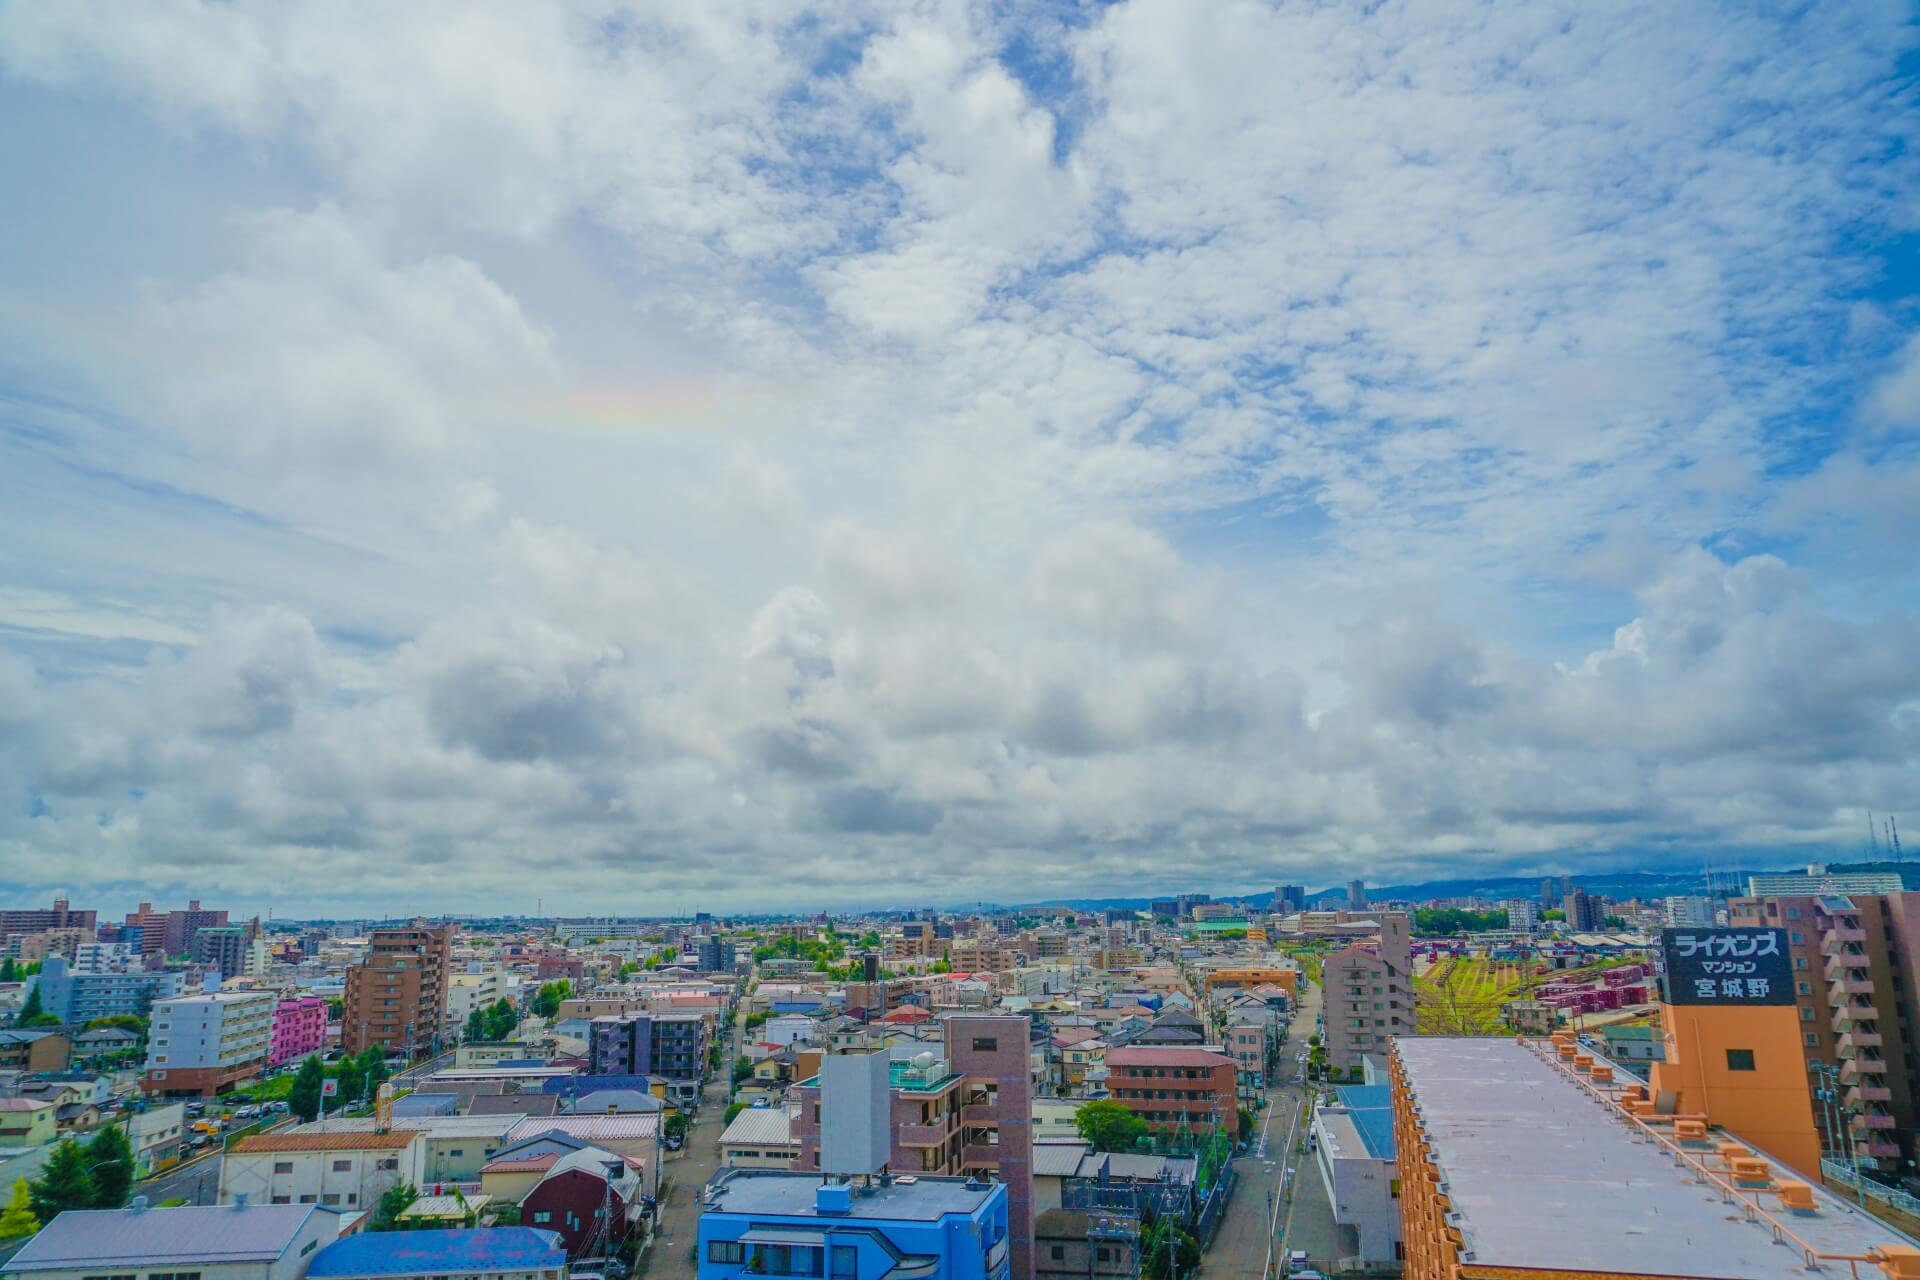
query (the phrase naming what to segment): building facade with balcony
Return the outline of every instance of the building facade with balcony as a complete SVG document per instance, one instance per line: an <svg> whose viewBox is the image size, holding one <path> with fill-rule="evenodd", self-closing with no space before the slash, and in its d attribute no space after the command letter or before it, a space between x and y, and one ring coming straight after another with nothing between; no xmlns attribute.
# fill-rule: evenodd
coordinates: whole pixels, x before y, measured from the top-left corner
<svg viewBox="0 0 1920 1280"><path fill-rule="evenodd" d="M387 1052L406 1057L434 1052L443 1035L452 926L410 925L374 930L366 959L347 969L340 1044L347 1053L359 1053L375 1045Z"/></svg>
<svg viewBox="0 0 1920 1280"><path fill-rule="evenodd" d="M327 1001L318 995L280 999L275 1008L268 1057L269 1066L277 1066L320 1052L324 1049L327 1023Z"/></svg>
<svg viewBox="0 0 1920 1280"><path fill-rule="evenodd" d="M1920 893L1899 893L1737 898L1729 903L1729 924L1777 928L1787 930L1803 1049L1824 1150L1842 1162L1855 1157L1867 1168L1892 1173L1917 1156L1914 1131L1920 1119L1911 1028L1920 1011Z"/></svg>
<svg viewBox="0 0 1920 1280"><path fill-rule="evenodd" d="M1409 918L1400 913L1382 913L1378 918L1378 934L1369 941L1358 941L1326 957L1322 966L1324 1000L1322 1015L1329 1068L1349 1074L1359 1071L1366 1055L1384 1056L1394 1036L1413 1033L1415 1023Z"/></svg>
<svg viewBox="0 0 1920 1280"><path fill-rule="evenodd" d="M257 1074L266 1066L271 1047L277 998L268 992L222 992L160 1001L153 1005L149 1031L147 1069L140 1086L148 1095L171 1096L198 1095L210 1097L230 1091L238 1081Z"/></svg>

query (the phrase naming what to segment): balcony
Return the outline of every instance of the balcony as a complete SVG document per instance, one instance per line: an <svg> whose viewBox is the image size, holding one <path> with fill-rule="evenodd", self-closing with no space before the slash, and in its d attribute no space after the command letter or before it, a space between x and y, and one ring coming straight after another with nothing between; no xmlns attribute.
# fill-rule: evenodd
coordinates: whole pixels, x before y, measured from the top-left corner
<svg viewBox="0 0 1920 1280"><path fill-rule="evenodd" d="M1852 1051L1861 1048L1881 1048L1883 1041L1882 1036L1876 1032L1855 1027L1839 1036L1838 1045L1841 1054L1850 1056Z"/></svg>
<svg viewBox="0 0 1920 1280"><path fill-rule="evenodd" d="M1850 1116L1848 1122L1849 1128L1856 1133L1891 1130L1896 1127L1895 1116L1885 1113L1868 1112Z"/></svg>
<svg viewBox="0 0 1920 1280"><path fill-rule="evenodd" d="M1853 1147L1859 1156L1880 1159L1890 1159L1900 1156L1900 1148L1895 1144L1875 1137L1862 1140L1856 1140Z"/></svg>
<svg viewBox="0 0 1920 1280"><path fill-rule="evenodd" d="M964 1168L976 1167L997 1169L999 1160L998 1147L992 1144L972 1144L962 1149L961 1163Z"/></svg>
<svg viewBox="0 0 1920 1280"><path fill-rule="evenodd" d="M953 1135L953 1128L939 1124L901 1124L896 1129L896 1139L902 1146L913 1147L926 1147L942 1145Z"/></svg>
<svg viewBox="0 0 1920 1280"><path fill-rule="evenodd" d="M1885 1076L1886 1064L1882 1059L1861 1057L1846 1059L1842 1064L1839 1072L1840 1080L1851 1083L1863 1076Z"/></svg>
<svg viewBox="0 0 1920 1280"><path fill-rule="evenodd" d="M1869 996L1875 992L1874 983L1869 979L1849 976L1832 981L1829 986L1829 997L1832 1002L1839 1003L1843 997L1856 995Z"/></svg>
<svg viewBox="0 0 1920 1280"><path fill-rule="evenodd" d="M1827 930L1822 934L1821 949L1824 954L1832 954L1841 947L1863 947L1867 938L1863 929L1849 925L1838 925Z"/></svg>
<svg viewBox="0 0 1920 1280"><path fill-rule="evenodd" d="M1868 976L1868 959L1863 955L1844 953L1829 956L1824 967L1824 976L1826 981L1831 982L1851 974L1863 977Z"/></svg>
<svg viewBox="0 0 1920 1280"><path fill-rule="evenodd" d="M1835 1007L1832 1019L1833 1030L1837 1033L1844 1033L1848 1027L1864 1023L1871 1024L1877 1020L1877 1009L1868 1002L1839 1004Z"/></svg>
<svg viewBox="0 0 1920 1280"><path fill-rule="evenodd" d="M999 1107L993 1104L968 1104L961 1108L960 1115L963 1123L969 1125L990 1125L997 1126L999 1122ZM1094 1071L1090 1068L1087 1073L1087 1078L1092 1078Z"/></svg>
<svg viewBox="0 0 1920 1280"><path fill-rule="evenodd" d="M1877 1103L1886 1103L1891 1101L1891 1090L1885 1086L1867 1083L1863 1082L1846 1090L1843 1101L1850 1107L1863 1107L1868 1104Z"/></svg>

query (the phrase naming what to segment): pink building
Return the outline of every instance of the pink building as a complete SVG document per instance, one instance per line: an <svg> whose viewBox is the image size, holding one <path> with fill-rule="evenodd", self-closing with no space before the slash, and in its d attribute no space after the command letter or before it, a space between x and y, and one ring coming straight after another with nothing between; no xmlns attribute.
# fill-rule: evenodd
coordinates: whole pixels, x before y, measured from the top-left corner
<svg viewBox="0 0 1920 1280"><path fill-rule="evenodd" d="M270 1066L276 1066L323 1051L327 1024L327 1004L324 998L317 996L304 996L291 999L282 999L276 1007L268 1062Z"/></svg>

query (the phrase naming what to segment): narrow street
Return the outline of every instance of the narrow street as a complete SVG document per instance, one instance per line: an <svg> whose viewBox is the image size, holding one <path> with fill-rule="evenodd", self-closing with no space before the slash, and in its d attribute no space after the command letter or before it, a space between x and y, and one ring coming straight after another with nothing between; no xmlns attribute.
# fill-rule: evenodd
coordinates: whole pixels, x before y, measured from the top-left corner
<svg viewBox="0 0 1920 1280"><path fill-rule="evenodd" d="M137 1184L131 1194L146 1197L152 1207L177 1199L189 1205L211 1205L216 1203L223 1156L216 1152Z"/></svg>
<svg viewBox="0 0 1920 1280"><path fill-rule="evenodd" d="M703 1088L700 1112L690 1128L682 1151L662 1165L663 1187L658 1212L656 1238L648 1250L642 1270L649 1280L693 1280L698 1271L694 1260L700 1192L719 1167L718 1141L725 1128L724 1116L731 1094L732 1055L738 1052L744 1014L736 1011L731 1038L723 1043L722 1064L714 1079Z"/></svg>
<svg viewBox="0 0 1920 1280"><path fill-rule="evenodd" d="M1196 1274L1234 1280L1276 1274L1283 1269L1284 1247L1277 1234L1285 1230L1293 1213L1297 1180L1318 1177L1301 1152L1307 1123L1305 1103L1309 1092L1301 1080L1305 1067L1296 1059L1305 1052L1320 1008L1318 987L1304 988L1272 1084L1267 1092L1268 1106L1262 1114L1260 1134L1249 1154L1236 1161L1239 1182L1211 1249L1206 1252ZM1285 1173L1290 1166L1296 1170L1291 1180Z"/></svg>

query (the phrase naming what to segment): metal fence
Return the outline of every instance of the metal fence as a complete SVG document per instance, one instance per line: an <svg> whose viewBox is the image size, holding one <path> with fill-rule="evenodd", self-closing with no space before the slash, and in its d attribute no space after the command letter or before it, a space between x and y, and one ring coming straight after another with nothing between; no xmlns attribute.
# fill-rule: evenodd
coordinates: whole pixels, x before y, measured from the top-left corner
<svg viewBox="0 0 1920 1280"><path fill-rule="evenodd" d="M1203 1249L1209 1246L1222 1218L1232 1190L1238 1179L1237 1173L1232 1165L1228 1164L1202 1206L1195 1220L1194 1236Z"/></svg>
<svg viewBox="0 0 1920 1280"><path fill-rule="evenodd" d="M1899 1190L1859 1176L1847 1165L1836 1160L1823 1158L1821 1165L1823 1175L1827 1181L1844 1185L1866 1197L1906 1214L1920 1218L1920 1198Z"/></svg>

